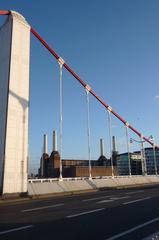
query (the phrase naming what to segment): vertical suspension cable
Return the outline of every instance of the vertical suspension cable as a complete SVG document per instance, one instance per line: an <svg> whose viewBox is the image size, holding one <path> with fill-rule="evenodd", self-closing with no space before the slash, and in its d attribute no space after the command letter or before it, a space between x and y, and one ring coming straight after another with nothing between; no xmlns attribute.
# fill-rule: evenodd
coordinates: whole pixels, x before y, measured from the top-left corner
<svg viewBox="0 0 159 240"><path fill-rule="evenodd" d="M87 135L88 149L88 153L89 169L89 177L91 180L92 176L91 161L91 153L90 138L90 105L89 96L89 92L91 88L87 85L86 84L85 91L86 89L86 93L87 109Z"/></svg>
<svg viewBox="0 0 159 240"><path fill-rule="evenodd" d="M143 175L147 175L147 171L146 160L145 156L144 143L143 136L140 137L141 147L141 154L142 168L142 173Z"/></svg>
<svg viewBox="0 0 159 240"><path fill-rule="evenodd" d="M109 129L109 133L110 147L110 157L111 167L112 173L112 177L114 177L114 168L113 164L112 151L112 130L111 115L111 109L110 106L107 112L108 112L108 117Z"/></svg>
<svg viewBox="0 0 159 240"><path fill-rule="evenodd" d="M60 69L59 68L60 72L59 77L60 83L60 87L59 85L60 91L59 90L60 98L60 172L59 177L61 181L63 177L62 174L62 163L63 151L62 153L63 149L63 140L62 142L63 138L62 139L63 135L63 130L62 132L63 128L63 89L62 78L63 68L64 60L61 58L59 58L58 61Z"/></svg>
<svg viewBox="0 0 159 240"><path fill-rule="evenodd" d="M155 170L155 174L158 175L157 167L156 156L155 141L153 144L153 148L154 162Z"/></svg>
<svg viewBox="0 0 159 240"><path fill-rule="evenodd" d="M30 31L52 55L57 59L59 59L59 55L52 49L40 35L31 27ZM71 74L78 80L83 87L86 87L87 84L69 67L65 62L64 65L64 66L67 70ZM109 109L109 108L108 104L103 101L95 92L91 89L90 93L107 109ZM125 124L127 122L121 116L112 109L111 113L123 123ZM139 136L142 134L136 129L133 126L129 125L129 129L130 129ZM153 143L147 138L143 136L143 139L147 142L151 144L152 147ZM7 11L5 13L1 10L0 14L1 16L1 12L3 14L8 14L11 12ZM156 148L159 148L158 144L157 146L156 144Z"/></svg>
<svg viewBox="0 0 159 240"><path fill-rule="evenodd" d="M141 145L141 159L142 171L142 175L144 175L144 165L143 152L143 143L142 138L140 139Z"/></svg>
<svg viewBox="0 0 159 240"><path fill-rule="evenodd" d="M144 144L144 140L143 142L143 152L144 166L144 170L146 176L147 174L147 164L145 151Z"/></svg>
<svg viewBox="0 0 159 240"><path fill-rule="evenodd" d="M128 158L128 162L129 174L131 177L132 172L131 174L131 164L130 155L129 142L128 128L128 126L127 122L125 126L126 132L126 138L127 148Z"/></svg>

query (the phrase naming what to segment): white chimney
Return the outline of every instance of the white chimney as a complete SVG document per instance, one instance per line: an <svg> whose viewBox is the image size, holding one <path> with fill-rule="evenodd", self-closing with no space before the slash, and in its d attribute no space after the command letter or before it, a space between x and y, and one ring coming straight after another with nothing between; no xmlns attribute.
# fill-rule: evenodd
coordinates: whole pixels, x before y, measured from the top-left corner
<svg viewBox="0 0 159 240"><path fill-rule="evenodd" d="M113 149L112 148L113 152L116 152L116 137L114 136L112 136L112 143L113 147L112 145Z"/></svg>
<svg viewBox="0 0 159 240"><path fill-rule="evenodd" d="M104 141L101 137L100 142L100 155L103 156L104 154Z"/></svg>
<svg viewBox="0 0 159 240"><path fill-rule="evenodd" d="M41 177L45 176L44 175L44 159L42 154L40 165L41 167Z"/></svg>
<svg viewBox="0 0 159 240"><path fill-rule="evenodd" d="M57 133L54 129L53 134L53 151L57 151Z"/></svg>

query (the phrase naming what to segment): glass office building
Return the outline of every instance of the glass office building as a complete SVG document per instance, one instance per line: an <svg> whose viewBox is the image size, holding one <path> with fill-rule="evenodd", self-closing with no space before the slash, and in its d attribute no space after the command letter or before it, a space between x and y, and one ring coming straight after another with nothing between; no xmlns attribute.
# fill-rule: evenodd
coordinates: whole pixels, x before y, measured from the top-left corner
<svg viewBox="0 0 159 240"><path fill-rule="evenodd" d="M129 169L129 158L130 156L130 162L131 174L134 175L141 175L142 173L141 158L141 154L140 152L138 153L129 153L129 156L128 158L128 153L118 154L117 159L117 170L119 175L128 175L130 174Z"/></svg>
<svg viewBox="0 0 159 240"><path fill-rule="evenodd" d="M158 174L159 172L159 149L157 149L156 147L155 152L153 148L145 148L145 157L146 161L147 173L149 175L154 174L156 173L155 170L155 166L156 164L156 169Z"/></svg>
<svg viewBox="0 0 159 240"><path fill-rule="evenodd" d="M118 174L121 175L129 175L129 158L130 157L131 174L134 175L142 175L141 153L140 151L136 151L138 152L129 153L129 156L128 158L128 153L124 153L120 154L117 155L117 164ZM156 174L155 167L156 166L157 173L159 173L159 149L156 148L154 152L154 150L151 146L150 148L145 148L144 151L144 157L146 165L147 174L150 175Z"/></svg>

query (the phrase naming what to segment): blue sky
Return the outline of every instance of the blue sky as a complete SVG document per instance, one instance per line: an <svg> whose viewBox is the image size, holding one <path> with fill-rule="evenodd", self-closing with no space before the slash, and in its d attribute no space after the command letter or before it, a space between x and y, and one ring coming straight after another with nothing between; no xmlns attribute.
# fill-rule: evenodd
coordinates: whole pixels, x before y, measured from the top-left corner
<svg viewBox="0 0 159 240"><path fill-rule="evenodd" d="M56 51L79 76L92 87L95 92L110 105L124 118L147 137L151 135L155 137L156 142L159 142L158 120L159 116L159 0L153 0L66 0L45 0L31 1L23 0L5 1L1 0L1 9L11 9L19 12L24 15L27 20ZM32 170L37 169L42 149L42 137L44 133L48 133L49 147L49 152L51 151L52 131L56 128L59 136L59 68L57 63L37 40L31 35L31 59L30 82L30 120L29 141L30 165ZM87 124L86 113L86 102L85 91L75 79L68 73L64 70L63 74L64 88L64 106L63 119L64 123L63 132L63 158L70 158L87 159L87 147L86 128ZM103 137L105 141L105 153L109 157L109 146L107 114L104 108L92 97L90 97L91 123L91 151L92 159L97 159L99 156L99 138ZM112 122L113 126L112 130L117 139L118 151L126 151L125 138L125 130L122 124L113 117ZM137 138L133 133L129 132L130 137ZM140 148L136 144L135 148Z"/></svg>

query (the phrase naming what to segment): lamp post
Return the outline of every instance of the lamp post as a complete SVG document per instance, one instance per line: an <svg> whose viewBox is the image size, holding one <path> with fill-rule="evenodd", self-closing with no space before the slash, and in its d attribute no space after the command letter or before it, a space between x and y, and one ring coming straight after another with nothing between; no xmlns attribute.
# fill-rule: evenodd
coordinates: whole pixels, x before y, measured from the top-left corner
<svg viewBox="0 0 159 240"><path fill-rule="evenodd" d="M135 139L131 138L130 139L130 143L135 142L142 144L141 145L141 159L142 169L142 173L143 175L147 175L147 170L145 157L144 144L145 141L143 139L141 135L141 140L139 141Z"/></svg>

